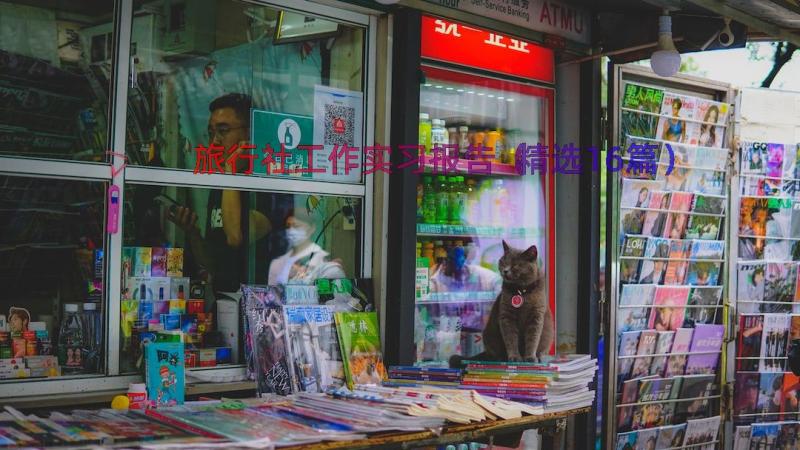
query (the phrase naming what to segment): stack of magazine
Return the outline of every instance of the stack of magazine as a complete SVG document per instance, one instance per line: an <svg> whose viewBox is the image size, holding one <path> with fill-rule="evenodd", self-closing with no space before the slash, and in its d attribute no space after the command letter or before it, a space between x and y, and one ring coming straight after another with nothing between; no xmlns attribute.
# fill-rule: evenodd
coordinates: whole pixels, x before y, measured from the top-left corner
<svg viewBox="0 0 800 450"><path fill-rule="evenodd" d="M729 174L729 150L724 147L730 107L726 104L627 82L621 102L621 127L623 164L619 180L619 256L616 317L617 347L616 379L611 383L616 393L616 422L619 448L662 448L715 445L719 426L719 367L724 338L723 308L726 248L724 232ZM630 163L649 153L655 167L640 171Z"/></svg>

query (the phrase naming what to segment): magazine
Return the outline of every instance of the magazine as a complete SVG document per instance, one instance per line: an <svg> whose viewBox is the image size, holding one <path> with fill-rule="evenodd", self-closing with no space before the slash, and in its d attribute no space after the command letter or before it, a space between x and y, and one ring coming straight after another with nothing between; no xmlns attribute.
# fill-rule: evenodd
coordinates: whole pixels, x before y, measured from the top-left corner
<svg viewBox="0 0 800 450"><path fill-rule="evenodd" d="M792 204L791 218L790 223L790 228L789 237L794 238L800 238L800 201L795 200Z"/></svg>
<svg viewBox="0 0 800 450"><path fill-rule="evenodd" d="M750 450L767 449L778 449L777 442L780 431L781 424L777 423L753 423L751 426Z"/></svg>
<svg viewBox="0 0 800 450"><path fill-rule="evenodd" d="M658 116L623 110L621 112L621 128L622 134L646 138L655 138L658 124Z"/></svg>
<svg viewBox="0 0 800 450"><path fill-rule="evenodd" d="M637 438L637 434L636 430L631 432L623 433L618 433L617 438L616 450L634 450L636 445Z"/></svg>
<svg viewBox="0 0 800 450"><path fill-rule="evenodd" d="M792 305L795 295L795 279L797 271L796 264L792 263L767 263L766 267L763 302L760 306L762 312L771 313L788 313L792 312Z"/></svg>
<svg viewBox="0 0 800 450"><path fill-rule="evenodd" d="M762 302L764 298L765 264L738 263L737 296L740 312L745 313L751 313L759 311L758 303L745 303L748 302Z"/></svg>
<svg viewBox="0 0 800 450"><path fill-rule="evenodd" d="M677 425L666 426L659 428L658 438L655 449L662 449L677 448L682 446L685 434L686 423Z"/></svg>
<svg viewBox="0 0 800 450"><path fill-rule="evenodd" d="M720 148L724 146L724 141L725 127L721 126L715 126L707 123L691 122L687 124L687 143L703 147L716 148Z"/></svg>
<svg viewBox="0 0 800 450"><path fill-rule="evenodd" d="M642 260L639 282L644 283L661 284L664 272L668 262L670 247L670 240L663 238L653 237L648 239L644 256L646 259Z"/></svg>
<svg viewBox="0 0 800 450"><path fill-rule="evenodd" d="M641 260L637 259L620 259L620 282L624 284L634 284L638 283L639 278L639 269Z"/></svg>
<svg viewBox="0 0 800 450"><path fill-rule="evenodd" d="M690 215L688 225L686 231L686 239L716 240L719 236L721 217L701 215Z"/></svg>
<svg viewBox="0 0 800 450"><path fill-rule="evenodd" d="M250 286L243 286L243 300L245 304L245 315L247 323L247 334L252 343L252 356L256 382L256 388L259 395L265 393L273 393L286 396L292 392L291 376L289 371L285 335L286 329L281 301L273 287L266 288Z"/></svg>
<svg viewBox="0 0 800 450"><path fill-rule="evenodd" d="M621 150L621 156L624 158L630 158L632 151L635 149L640 152L646 152L653 155L652 161L655 162L659 161L661 150L661 142L650 139L627 135L625 138L625 146ZM621 177L629 178L652 180L656 178L656 173L649 164L642 161L643 163L638 170L631 170L635 168L629 164L624 170L620 170ZM642 156L641 159L652 159Z"/></svg>
<svg viewBox="0 0 800 450"><path fill-rule="evenodd" d="M726 180L726 172L714 170L693 168L689 172L687 179L686 190L699 194L724 195L727 187Z"/></svg>
<svg viewBox="0 0 800 450"><path fill-rule="evenodd" d="M620 208L648 208L651 193L657 191L662 191L664 183L660 181L628 179L622 179L622 192L620 202Z"/></svg>
<svg viewBox="0 0 800 450"><path fill-rule="evenodd" d="M690 258L694 260L720 260L724 258L725 241L717 240L693 240L691 244Z"/></svg>
<svg viewBox="0 0 800 450"><path fill-rule="evenodd" d="M765 415L761 416L761 420L768 421L778 420L779 414L781 410L781 397L783 386L783 372L765 372L760 374L759 393L757 407L757 412Z"/></svg>
<svg viewBox="0 0 800 450"><path fill-rule="evenodd" d="M739 320L739 329L737 347L736 371L758 371L763 327L764 327L764 315L740 315Z"/></svg>
<svg viewBox="0 0 800 450"><path fill-rule="evenodd" d="M698 261L689 261L688 274L685 283L693 286L717 286L722 262Z"/></svg>
<svg viewBox="0 0 800 450"><path fill-rule="evenodd" d="M800 412L800 377L799 377L791 372L784 373L782 396L782 407L781 412L787 414L795 414ZM796 415L791 417L796 418Z"/></svg>
<svg viewBox="0 0 800 450"><path fill-rule="evenodd" d="M783 144L777 143L768 143L766 151L767 156L766 165L766 176L773 178L781 178L783 175L783 168L784 148Z"/></svg>
<svg viewBox="0 0 800 450"><path fill-rule="evenodd" d="M631 372L630 378L637 378L649 375L649 369L652 361L652 357L645 357L648 355L652 355L655 351L658 333L654 330L643 330L640 335L637 350L637 357L634 362Z"/></svg>
<svg viewBox="0 0 800 450"><path fill-rule="evenodd" d="M681 327L683 323L685 315L685 306L688 300L688 296L690 289L688 286L659 286L656 289L648 327L657 331L674 331Z"/></svg>
<svg viewBox="0 0 800 450"><path fill-rule="evenodd" d="M647 328L650 307L626 307L629 305L651 305L653 301L656 286L651 284L643 285L623 285L622 291L619 304L619 312L621 316L618 322L618 332L621 333L631 331L643 330Z"/></svg>
<svg viewBox="0 0 800 450"><path fill-rule="evenodd" d="M619 356L633 356L637 354L639 338L641 331L629 331L621 333L619 348ZM618 366L617 370L618 376L618 384L619 386L622 380L630 379L631 370L636 359L634 358L622 358L617 360Z"/></svg>
<svg viewBox="0 0 800 450"><path fill-rule="evenodd" d="M740 195L743 196L776 197L781 196L784 189L782 179L765 178L753 176L742 175L740 178Z"/></svg>
<svg viewBox="0 0 800 450"><path fill-rule="evenodd" d="M720 305L722 293L722 286L718 287L693 287L690 292L687 304L689 306L699 306L706 305L710 308L687 308L684 323L684 327L693 327L697 324L704 324L715 323L718 309L716 307Z"/></svg>
<svg viewBox="0 0 800 450"><path fill-rule="evenodd" d="M716 441L717 439L720 423L720 416L715 416L713 417L698 419L692 419L687 421L687 425L684 444L686 446Z"/></svg>
<svg viewBox="0 0 800 450"><path fill-rule="evenodd" d="M179 405L184 403L185 383L185 365L184 344L180 342L150 342L145 345L145 358L147 397L150 403L155 407L159 407Z"/></svg>
<svg viewBox="0 0 800 450"><path fill-rule="evenodd" d="M656 437L657 431L656 427L667 425L671 423L674 410L674 403L650 403L637 405L633 414L632 425L633 429L639 430L640 438L643 432L655 432L651 435Z"/></svg>
<svg viewBox="0 0 800 450"><path fill-rule="evenodd" d="M785 358L787 354L788 341L791 317L785 314L764 314L764 323L760 351L759 372L783 372L785 369Z"/></svg>
<svg viewBox="0 0 800 450"><path fill-rule="evenodd" d="M751 426L737 426L734 433L734 443L733 450L749 450L750 448Z"/></svg>
<svg viewBox="0 0 800 450"><path fill-rule="evenodd" d="M626 235L623 247L621 256L626 257L634 257L639 258L644 257L646 245L647 247L648 238L643 236Z"/></svg>
<svg viewBox="0 0 800 450"><path fill-rule="evenodd" d="M670 192L662 191L652 191L648 207L650 210L646 212L642 230L642 234L648 236L662 236L669 209L670 196Z"/></svg>
<svg viewBox="0 0 800 450"><path fill-rule="evenodd" d="M705 214L722 214L725 210L725 203L728 197L722 196L716 196L704 194L696 194L693 198L691 212Z"/></svg>
<svg viewBox="0 0 800 450"><path fill-rule="evenodd" d="M649 402L669 400L673 391L673 388L677 380L673 378L645 378L640 381L639 385L638 402Z"/></svg>
<svg viewBox="0 0 800 450"><path fill-rule="evenodd" d="M684 373L686 364L687 357L692 340L692 336L694 332L694 328L678 328L676 332L670 353L672 353L669 358L664 376L667 377L682 375Z"/></svg>
<svg viewBox="0 0 800 450"><path fill-rule="evenodd" d="M646 450L654 447L657 439L658 431L657 429L639 429L637 437L637 442L636 446L634 450ZM655 408L648 408L651 409L657 409Z"/></svg>
<svg viewBox="0 0 800 450"><path fill-rule="evenodd" d="M763 259L774 261L787 261L792 260L793 246L797 241L793 241L782 239L771 239L767 238L765 241L766 243L763 252Z"/></svg>
<svg viewBox="0 0 800 450"><path fill-rule="evenodd" d="M667 217L662 237L673 239L681 239L687 226L689 216L688 212L691 206L692 198L692 194L687 192L672 192L670 196L670 212ZM679 211L685 211L688 213L682 213Z"/></svg>
<svg viewBox="0 0 800 450"><path fill-rule="evenodd" d="M627 83L625 86L622 107L653 113L659 113L661 109L664 96L664 91L660 89L639 85L632 83Z"/></svg>
<svg viewBox="0 0 800 450"><path fill-rule="evenodd" d="M338 334L348 387L352 389L355 384L378 384L386 378L386 372L383 364L377 315L375 312L338 312L334 315Z"/></svg>
<svg viewBox="0 0 800 450"><path fill-rule="evenodd" d="M690 354L687 360L685 372L687 375L715 373L717 369L722 343L724 332L724 326L712 324L698 324L694 329L690 350Z"/></svg>
<svg viewBox="0 0 800 450"><path fill-rule="evenodd" d="M621 393L620 404L632 404L637 402L640 379L631 379L623 382L621 386ZM633 429L633 413L636 408L635 406L624 406L619 408L617 429L624 431Z"/></svg>
<svg viewBox="0 0 800 450"><path fill-rule="evenodd" d="M623 234L639 235L642 234L646 211L638 209L626 208L621 208L620 211L621 216L620 229Z"/></svg>
<svg viewBox="0 0 800 450"><path fill-rule="evenodd" d="M673 143L665 143L661 156L661 161L656 176L656 180L664 183L663 189L667 191L675 191L688 193L689 189L689 185L692 179L693 170L688 161L688 151L686 147Z"/></svg>
<svg viewBox="0 0 800 450"><path fill-rule="evenodd" d="M660 331L658 334L655 354L665 355L669 353L671 349L675 335L675 331ZM651 362L650 371L650 375L663 376L666 366L668 356L655 356Z"/></svg>
<svg viewBox="0 0 800 450"><path fill-rule="evenodd" d="M753 237L751 236L761 237L766 236L766 224L769 211L769 199L763 198L744 197L740 199L739 237ZM746 256L740 254L740 258L747 258Z"/></svg>
<svg viewBox="0 0 800 450"><path fill-rule="evenodd" d="M285 295L283 286L271 286L241 285L242 296L240 302L240 309L243 313L243 338L245 354L246 368L248 379L256 380L255 362L253 354L253 341L249 317L247 313L249 309L262 307L264 305L281 305L285 303Z"/></svg>
<svg viewBox="0 0 800 450"><path fill-rule="evenodd" d="M284 319L286 323L286 341L290 371L294 392L325 392L331 387L340 387L345 383L343 368L333 315L332 308L324 305L315 305L301 306L284 306Z"/></svg>
<svg viewBox="0 0 800 450"><path fill-rule="evenodd" d="M723 125L727 124L730 104L718 102L706 99L698 98L696 101L696 107L693 116L695 120L707 123L714 124Z"/></svg>
<svg viewBox="0 0 800 450"><path fill-rule="evenodd" d="M689 262L688 260L691 247L692 241L675 239L670 242L670 261L668 262L664 276L664 285L680 285L684 284L688 269Z"/></svg>
<svg viewBox="0 0 800 450"><path fill-rule="evenodd" d="M708 397L712 395L716 375L687 375L680 378L681 382L678 398L683 399L694 399L694 400L678 403L676 409L676 420L680 422L690 419L707 416L708 410L709 399L703 397Z"/></svg>
<svg viewBox="0 0 800 450"><path fill-rule="evenodd" d="M766 175L766 169L767 147L765 143L753 142L741 142L739 152L741 160L740 163L740 172L743 174Z"/></svg>
<svg viewBox="0 0 800 450"><path fill-rule="evenodd" d="M736 372L735 379L734 393L735 397L734 406L734 416L741 416L751 414L756 414L760 411L758 407L758 403L760 388L760 377L759 373L750 373ZM739 423L752 421L752 418L748 418L742 417L739 421Z"/></svg>
<svg viewBox="0 0 800 450"><path fill-rule="evenodd" d="M657 130L657 134L658 139L674 142L684 143L688 143L688 123L686 119L693 119L697 98L665 92L661 107Z"/></svg>

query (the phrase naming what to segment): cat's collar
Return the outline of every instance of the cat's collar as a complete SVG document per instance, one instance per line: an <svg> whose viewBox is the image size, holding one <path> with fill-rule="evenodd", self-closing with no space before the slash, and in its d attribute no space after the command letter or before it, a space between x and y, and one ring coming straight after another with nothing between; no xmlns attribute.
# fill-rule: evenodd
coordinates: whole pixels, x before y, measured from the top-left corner
<svg viewBox="0 0 800 450"><path fill-rule="evenodd" d="M506 290L511 293L522 295L524 295L538 286L538 282L535 282L528 285L522 286L510 283L504 281L502 284L502 288Z"/></svg>

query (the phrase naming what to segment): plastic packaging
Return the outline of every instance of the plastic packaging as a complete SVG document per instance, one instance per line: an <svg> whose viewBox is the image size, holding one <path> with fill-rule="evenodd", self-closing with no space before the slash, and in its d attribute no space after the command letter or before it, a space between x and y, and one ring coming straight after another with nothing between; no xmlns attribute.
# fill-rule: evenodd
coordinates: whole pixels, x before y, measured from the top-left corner
<svg viewBox="0 0 800 450"><path fill-rule="evenodd" d="M440 175L436 177L436 224L448 224L450 211L449 204L449 189L446 176Z"/></svg>
<svg viewBox="0 0 800 450"><path fill-rule="evenodd" d="M432 131L432 123L428 114L426 113L419 113L419 145L425 146L424 147L425 154L426 153L430 152L431 147Z"/></svg>
<svg viewBox="0 0 800 450"><path fill-rule="evenodd" d="M62 319L61 324L58 341L58 359L64 373L69 374L83 373L83 346L85 331L78 309L78 305L69 303L64 305L64 315Z"/></svg>
<svg viewBox="0 0 800 450"><path fill-rule="evenodd" d="M89 371L95 373L99 372L102 352L102 325L100 312L97 309L97 303L88 302L83 304L83 314L84 328L86 332L84 336L84 347L87 353L84 363L84 367Z"/></svg>
<svg viewBox="0 0 800 450"><path fill-rule="evenodd" d="M445 121L440 119L432 119L431 140L431 149L437 147L443 147L448 144L447 131L445 127Z"/></svg>
<svg viewBox="0 0 800 450"><path fill-rule="evenodd" d="M145 383L130 383L128 391L127 396L130 402L129 405L129 409L146 409L147 401L147 392Z"/></svg>

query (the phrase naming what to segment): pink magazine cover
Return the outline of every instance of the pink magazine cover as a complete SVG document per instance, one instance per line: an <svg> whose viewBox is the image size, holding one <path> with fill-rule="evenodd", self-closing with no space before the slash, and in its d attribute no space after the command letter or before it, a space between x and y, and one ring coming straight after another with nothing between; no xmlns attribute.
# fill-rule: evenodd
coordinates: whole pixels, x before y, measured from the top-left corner
<svg viewBox="0 0 800 450"><path fill-rule="evenodd" d="M692 341L690 348L690 353L699 353L689 355L686 366L685 372L687 375L698 374L711 374L716 372L724 333L724 326L712 324L697 324L694 331Z"/></svg>
<svg viewBox="0 0 800 450"><path fill-rule="evenodd" d="M687 302L690 289L688 286L657 286L653 306L649 320L648 327L657 331L674 331L681 327L683 323L685 314L685 306Z"/></svg>
<svg viewBox="0 0 800 450"><path fill-rule="evenodd" d="M727 123L730 105L726 103L717 102L705 99L697 99L693 118L696 120L711 124L724 125Z"/></svg>
<svg viewBox="0 0 800 450"><path fill-rule="evenodd" d="M668 214L670 193L663 191L655 191L651 193L648 207L650 210L646 212L645 219L642 231L643 235L658 237L662 235L664 227Z"/></svg>
<svg viewBox="0 0 800 450"><path fill-rule="evenodd" d="M781 178L783 174L783 168L784 148L783 144L769 143L767 144L766 177Z"/></svg>
<svg viewBox="0 0 800 450"><path fill-rule="evenodd" d="M686 192L672 192L670 196L670 204L669 209L670 213L667 216L662 235L662 237L673 239L681 239L688 222L689 215L681 212L688 212L691 207L693 194Z"/></svg>

